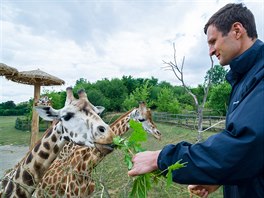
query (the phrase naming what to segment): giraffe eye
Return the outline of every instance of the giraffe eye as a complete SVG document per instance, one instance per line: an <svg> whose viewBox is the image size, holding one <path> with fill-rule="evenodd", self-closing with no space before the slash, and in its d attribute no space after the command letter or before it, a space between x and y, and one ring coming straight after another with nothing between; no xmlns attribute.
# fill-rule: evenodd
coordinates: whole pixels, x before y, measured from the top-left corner
<svg viewBox="0 0 264 198"><path fill-rule="evenodd" d="M65 121L67 121L73 117L75 115L73 114L75 113L69 112L64 116L63 117Z"/></svg>
<svg viewBox="0 0 264 198"><path fill-rule="evenodd" d="M147 121L146 120L142 118L143 119L138 119L140 123L141 122Z"/></svg>

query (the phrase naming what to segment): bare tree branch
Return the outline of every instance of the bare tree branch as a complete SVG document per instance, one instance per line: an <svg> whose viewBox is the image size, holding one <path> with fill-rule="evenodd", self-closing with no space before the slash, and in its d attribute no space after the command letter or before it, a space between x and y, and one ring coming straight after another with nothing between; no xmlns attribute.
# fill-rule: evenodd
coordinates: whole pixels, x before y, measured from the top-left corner
<svg viewBox="0 0 264 198"><path fill-rule="evenodd" d="M213 72L209 72L209 78L208 82L204 87L204 94L202 106L204 108L206 102L210 87L211 87L212 77L212 73ZM210 57L211 65L210 70L213 71L212 70L214 66L214 62L211 56Z"/></svg>
<svg viewBox="0 0 264 198"><path fill-rule="evenodd" d="M204 91L204 95L203 100L201 105L200 106L196 95L192 93L192 92L189 88L185 83L184 78L183 69L185 61L185 57L183 57L180 67L180 69L177 63L177 61L176 50L174 42L173 44L173 48L174 52L173 56L174 60L173 59L174 63L172 61L168 62L167 62L163 60L163 62L166 66L162 67L166 70L171 70L174 74L177 79L178 80L179 80L186 91L189 95L191 95L194 100L198 116L198 138L197 136L198 142L202 140L202 134L201 136L202 127L203 111L206 101L209 91L211 84L211 75L213 74L210 74L208 82L204 84L204 88L203 86ZM213 61L212 57L210 55L211 65L211 69L212 69L214 64Z"/></svg>

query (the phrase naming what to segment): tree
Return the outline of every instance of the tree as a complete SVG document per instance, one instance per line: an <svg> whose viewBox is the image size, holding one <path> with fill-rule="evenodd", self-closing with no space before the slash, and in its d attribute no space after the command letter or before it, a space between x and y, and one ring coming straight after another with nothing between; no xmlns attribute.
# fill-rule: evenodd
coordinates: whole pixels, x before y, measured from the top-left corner
<svg viewBox="0 0 264 198"><path fill-rule="evenodd" d="M212 87L212 88L208 103L208 107L209 107L213 110L217 112L221 115L225 116L227 111L228 104L230 92L231 92L231 88L230 84L225 81L225 82Z"/></svg>
<svg viewBox="0 0 264 198"><path fill-rule="evenodd" d="M205 77L205 82L208 82L206 81L211 80L211 84L213 85L217 85L225 82L225 77L228 71L226 69L225 70L223 66L219 65L214 65L214 67L208 70Z"/></svg>
<svg viewBox="0 0 264 198"><path fill-rule="evenodd" d="M25 115L29 113L31 108L30 106L29 108L29 102L22 102L17 104L15 110L16 108L16 115Z"/></svg>
<svg viewBox="0 0 264 198"><path fill-rule="evenodd" d="M13 101L9 101L1 103L0 104L0 116L4 116L19 115L25 115L29 113L31 108L31 107L28 106L28 102L23 102L16 105Z"/></svg>
<svg viewBox="0 0 264 198"><path fill-rule="evenodd" d="M130 74L129 76L123 76L121 80L122 80L124 85L125 85L127 89L129 94L133 92L138 85L136 80L134 79L133 78Z"/></svg>
<svg viewBox="0 0 264 198"><path fill-rule="evenodd" d="M16 107L15 103L13 102L15 101L9 101L1 103L0 107L1 105L1 108L6 109L11 109Z"/></svg>
<svg viewBox="0 0 264 198"><path fill-rule="evenodd" d="M109 99L110 103L109 110L114 111L112 110L120 111L122 106L123 101L124 101L127 96L127 89L122 80L115 78L110 81L109 80L105 78L105 79L98 81L95 84L95 88L100 90L107 99Z"/></svg>
<svg viewBox="0 0 264 198"><path fill-rule="evenodd" d="M92 89L89 89L88 96L89 101L95 106L102 106L107 110L111 109L110 105L111 105L110 99L104 96L104 94L99 90L94 88L90 88Z"/></svg>
<svg viewBox="0 0 264 198"><path fill-rule="evenodd" d="M178 101L175 97L175 96L171 90L171 89L164 87L164 89L163 87L158 95L157 104L157 110L163 112L168 112L177 114L180 113L180 105Z"/></svg>
<svg viewBox="0 0 264 198"><path fill-rule="evenodd" d="M147 102L148 105L149 103L150 91L152 87L152 86L149 85L149 81L148 80L145 82L139 87L138 87L128 96L127 96L122 105L123 109L128 110L136 106L137 106L138 102L141 101Z"/></svg>
<svg viewBox="0 0 264 198"><path fill-rule="evenodd" d="M185 57L183 57L182 63L180 66L177 64L176 53L175 45L173 42L174 55L173 62L171 61L169 62L163 61L166 66L165 65L165 69L171 70L174 74L176 78L180 81L182 85L185 89L188 94L191 95L194 101L196 108L198 119L198 132L197 141L199 142L203 139L202 136L202 132L203 128L202 124L203 118L203 111L211 84L211 77L209 74L208 79L204 84L203 88L204 94L203 99L201 105L199 102L196 95L192 92L190 88L186 85L184 80L183 69ZM213 60L211 56L210 55L211 65L211 69L213 66Z"/></svg>

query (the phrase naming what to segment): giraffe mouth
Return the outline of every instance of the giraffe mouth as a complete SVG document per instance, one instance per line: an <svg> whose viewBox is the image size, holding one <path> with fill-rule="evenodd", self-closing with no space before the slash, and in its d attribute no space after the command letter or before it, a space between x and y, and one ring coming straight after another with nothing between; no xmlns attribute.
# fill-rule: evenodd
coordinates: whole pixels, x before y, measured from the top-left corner
<svg viewBox="0 0 264 198"><path fill-rule="evenodd" d="M113 151L115 147L115 145L111 143L112 144L106 144L96 143L95 141L95 146L101 153L106 154L107 154Z"/></svg>

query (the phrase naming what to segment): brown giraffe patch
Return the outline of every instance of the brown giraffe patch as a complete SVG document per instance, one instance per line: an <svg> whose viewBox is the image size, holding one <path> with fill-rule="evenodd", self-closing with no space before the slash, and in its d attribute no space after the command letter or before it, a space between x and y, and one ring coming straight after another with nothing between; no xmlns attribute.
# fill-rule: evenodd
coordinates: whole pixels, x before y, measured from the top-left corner
<svg viewBox="0 0 264 198"><path fill-rule="evenodd" d="M90 155L89 153L84 154L86 155L82 154L83 157L84 155L83 160L86 161L89 159Z"/></svg>
<svg viewBox="0 0 264 198"><path fill-rule="evenodd" d="M56 135L53 134L51 138L52 141L55 142L57 141L57 139Z"/></svg>
<svg viewBox="0 0 264 198"><path fill-rule="evenodd" d="M45 149L50 150L50 146L49 142L44 142L43 146L45 147L43 148L47 148Z"/></svg>
<svg viewBox="0 0 264 198"><path fill-rule="evenodd" d="M14 188L14 185L12 181L10 182L9 183L7 187L7 191L5 193L4 197L9 198L10 197L12 192Z"/></svg>
<svg viewBox="0 0 264 198"><path fill-rule="evenodd" d="M32 186L34 184L32 175L27 172L29 171L24 170L22 176L23 182L29 186Z"/></svg>
<svg viewBox="0 0 264 198"><path fill-rule="evenodd" d="M41 150L38 154L41 158L46 159L48 159L49 155L49 153L42 151Z"/></svg>
<svg viewBox="0 0 264 198"><path fill-rule="evenodd" d="M34 148L34 152L37 152L38 151L41 144L41 142L39 142Z"/></svg>
<svg viewBox="0 0 264 198"><path fill-rule="evenodd" d="M34 170L35 170L38 177L38 178L42 178L41 177L43 173L41 172L43 172L43 168L42 164L35 161L34 165L33 166Z"/></svg>
<svg viewBox="0 0 264 198"><path fill-rule="evenodd" d="M19 198L27 198L27 197L26 193L22 191L22 190L19 186L19 184L16 184L16 194L17 194Z"/></svg>
<svg viewBox="0 0 264 198"><path fill-rule="evenodd" d="M28 164L32 161L33 157L32 153L30 151L30 153L27 158L25 162L27 164Z"/></svg>
<svg viewBox="0 0 264 198"><path fill-rule="evenodd" d="M56 144L53 149L53 151L56 155L59 151L59 148Z"/></svg>
<svg viewBox="0 0 264 198"><path fill-rule="evenodd" d="M53 179L53 183L57 183L57 177L54 177Z"/></svg>

